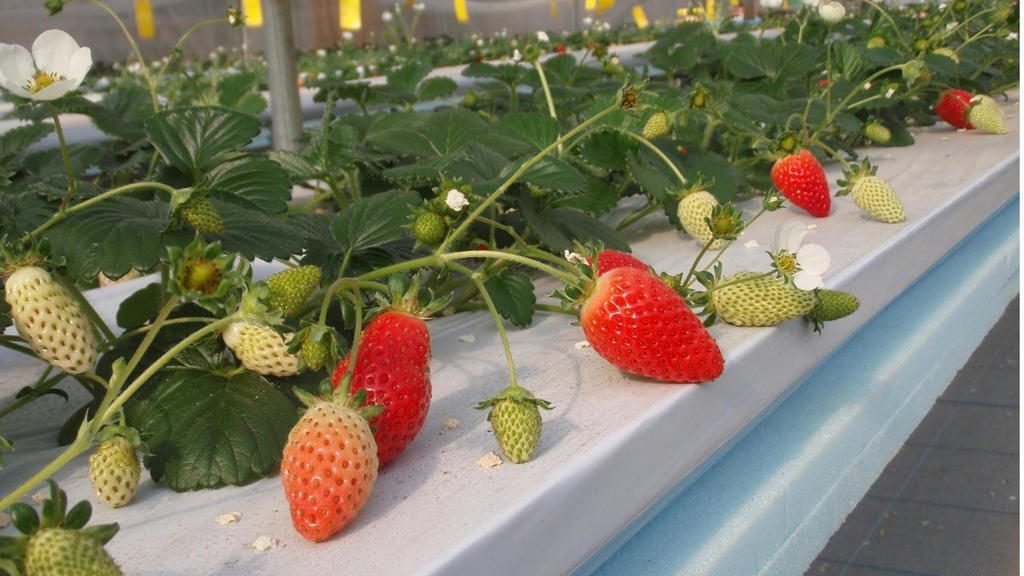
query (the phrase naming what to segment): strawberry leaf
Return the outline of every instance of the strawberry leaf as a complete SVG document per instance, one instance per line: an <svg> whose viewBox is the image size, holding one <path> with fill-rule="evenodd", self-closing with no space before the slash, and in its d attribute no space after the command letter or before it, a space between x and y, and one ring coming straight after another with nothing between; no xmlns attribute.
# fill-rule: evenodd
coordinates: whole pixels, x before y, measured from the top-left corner
<svg viewBox="0 0 1024 576"><path fill-rule="evenodd" d="M247 372L228 377L197 369L180 369L165 373L156 381L139 392L126 411L129 424L138 429L151 452L144 461L154 480L165 483L175 491L185 491L231 485L243 485L275 472L279 466L283 447L290 429L297 419L294 405L276 388L260 376Z"/></svg>
<svg viewBox="0 0 1024 576"><path fill-rule="evenodd" d="M259 134L261 124L258 117L221 107L207 106L178 108L155 115L145 122L145 128L150 140L167 162L187 174L193 175L193 181L198 181L204 172L236 155L238 150L247 145Z"/></svg>
<svg viewBox="0 0 1024 576"><path fill-rule="evenodd" d="M87 112L97 127L108 135L129 142L138 142L146 137L144 126L144 121L154 114L149 92L140 86L136 85L126 85L116 88L103 97L102 101L92 106Z"/></svg>
<svg viewBox="0 0 1024 576"><path fill-rule="evenodd" d="M39 123L19 126L9 130L0 135L0 163L6 164L15 156L26 150L30 146L48 136L53 130L52 125Z"/></svg>
<svg viewBox="0 0 1024 576"><path fill-rule="evenodd" d="M522 181L545 188L569 192L581 190L586 183L581 173L571 165L559 159L549 156L543 158L522 176Z"/></svg>
<svg viewBox="0 0 1024 576"><path fill-rule="evenodd" d="M520 141L530 146L529 152L538 152L551 144L558 138L560 129L557 121L548 115L537 112L523 112L503 115L488 131L489 133Z"/></svg>
<svg viewBox="0 0 1024 576"><path fill-rule="evenodd" d="M815 69L815 49L805 44L785 44L775 41L762 41L757 46L730 45L725 62L726 71L740 79L750 79L767 78L772 80L783 79L801 79Z"/></svg>
<svg viewBox="0 0 1024 576"><path fill-rule="evenodd" d="M203 185L210 189L212 198L229 198L235 203L268 214L279 214L287 211L287 202L290 198L291 186L287 172L277 163L265 157L254 156L226 162L210 170Z"/></svg>
<svg viewBox="0 0 1024 576"><path fill-rule="evenodd" d="M223 219L224 231L216 236L222 243L225 252L236 252L248 259L260 258L266 260L277 258L287 258L301 251L303 243L303 236L300 230L282 218L269 215L239 202L233 198L225 199L213 197L209 200L216 206Z"/></svg>
<svg viewBox="0 0 1024 576"><path fill-rule="evenodd" d="M485 282L485 286L492 299L499 314L518 327L525 327L532 323L536 298L533 284L529 277L520 272L510 271L505 271L490 277Z"/></svg>
<svg viewBox="0 0 1024 576"><path fill-rule="evenodd" d="M0 195L0 236L19 237L29 232L46 221L50 217L54 210L44 199L30 190L22 192L7 192Z"/></svg>
<svg viewBox="0 0 1024 576"><path fill-rule="evenodd" d="M124 300L119 306L116 317L117 325L127 330L139 327L156 317L165 300L164 299L165 294L160 283L153 282L140 289Z"/></svg>

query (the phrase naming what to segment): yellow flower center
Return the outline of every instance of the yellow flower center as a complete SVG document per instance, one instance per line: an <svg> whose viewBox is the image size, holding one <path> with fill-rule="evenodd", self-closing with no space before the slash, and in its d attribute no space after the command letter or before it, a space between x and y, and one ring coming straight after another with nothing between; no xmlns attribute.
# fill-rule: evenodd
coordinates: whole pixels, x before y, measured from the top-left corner
<svg viewBox="0 0 1024 576"><path fill-rule="evenodd" d="M781 273L787 276L793 276L799 269L795 254L792 253L785 250L780 250L775 257L775 266Z"/></svg>
<svg viewBox="0 0 1024 576"><path fill-rule="evenodd" d="M56 82L65 79L64 76L53 73L50 73L38 70L30 81L25 87L30 92L37 93Z"/></svg>

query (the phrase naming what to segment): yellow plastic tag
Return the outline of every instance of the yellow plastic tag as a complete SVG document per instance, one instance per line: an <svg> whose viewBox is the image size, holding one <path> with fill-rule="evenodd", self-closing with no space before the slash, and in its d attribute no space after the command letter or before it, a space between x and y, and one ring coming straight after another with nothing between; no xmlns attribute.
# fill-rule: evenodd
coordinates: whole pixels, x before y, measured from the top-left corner
<svg viewBox="0 0 1024 576"><path fill-rule="evenodd" d="M465 23L469 21L469 15L466 0L454 0L454 6L455 14L456 18L459 23Z"/></svg>
<svg viewBox="0 0 1024 576"><path fill-rule="evenodd" d="M596 14L601 14L615 6L615 0L597 0Z"/></svg>
<svg viewBox="0 0 1024 576"><path fill-rule="evenodd" d="M135 11L137 30L139 38L144 39L152 39L155 35L155 28L153 16L152 7L150 0L135 0Z"/></svg>
<svg viewBox="0 0 1024 576"><path fill-rule="evenodd" d="M707 0L706 5L706 12L707 20L712 21L716 20L716 11L715 0Z"/></svg>
<svg viewBox="0 0 1024 576"><path fill-rule="evenodd" d="M585 0L585 10L590 11L594 11L596 8L597 4L597 0Z"/></svg>
<svg viewBox="0 0 1024 576"><path fill-rule="evenodd" d="M263 24L263 20L260 0L243 0L243 10L245 17L245 23L247 27L261 27Z"/></svg>
<svg viewBox="0 0 1024 576"><path fill-rule="evenodd" d="M558 20L558 0L550 0L550 16L553 22Z"/></svg>
<svg viewBox="0 0 1024 576"><path fill-rule="evenodd" d="M634 5L632 8L632 15L636 25L639 29L643 29L649 26L649 22L642 5Z"/></svg>
<svg viewBox="0 0 1024 576"><path fill-rule="evenodd" d="M361 0L339 0L339 12L340 28L344 30L360 30L362 26L361 17Z"/></svg>

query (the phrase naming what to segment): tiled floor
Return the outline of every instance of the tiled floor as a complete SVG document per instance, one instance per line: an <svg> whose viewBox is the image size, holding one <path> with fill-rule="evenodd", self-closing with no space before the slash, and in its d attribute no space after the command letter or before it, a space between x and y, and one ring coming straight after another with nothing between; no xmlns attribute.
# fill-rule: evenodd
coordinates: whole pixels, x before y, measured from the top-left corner
<svg viewBox="0 0 1024 576"><path fill-rule="evenodd" d="M1019 332L1019 298L1014 300L928 414L806 572L804 576L1008 576L1019 574Z"/></svg>

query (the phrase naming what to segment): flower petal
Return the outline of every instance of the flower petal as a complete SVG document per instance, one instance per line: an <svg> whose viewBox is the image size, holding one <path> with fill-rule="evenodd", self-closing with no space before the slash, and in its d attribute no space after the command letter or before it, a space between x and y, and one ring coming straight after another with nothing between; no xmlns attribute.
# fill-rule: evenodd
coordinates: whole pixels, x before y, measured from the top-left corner
<svg viewBox="0 0 1024 576"><path fill-rule="evenodd" d="M66 78L77 80L78 84L82 82L92 66L91 49L87 47L82 47L75 51L72 55L67 68Z"/></svg>
<svg viewBox="0 0 1024 576"><path fill-rule="evenodd" d="M23 47L19 45L0 44L0 84L6 89L22 97L28 97L28 93L25 87L33 78L35 71L31 54Z"/></svg>
<svg viewBox="0 0 1024 576"><path fill-rule="evenodd" d="M37 37L32 46L32 55L34 59L36 68L42 71L64 76L68 76L68 66L74 53L79 49L79 45L67 32L57 29L52 29L44 32Z"/></svg>
<svg viewBox="0 0 1024 576"><path fill-rule="evenodd" d="M797 251L797 262L801 269L809 273L820 275L827 271L831 263L831 258L829 252L822 246L815 244L806 244Z"/></svg>
<svg viewBox="0 0 1024 576"><path fill-rule="evenodd" d="M65 79L56 81L38 92L30 94L28 97L36 101L50 101L58 99L76 88L81 82L73 79Z"/></svg>
<svg viewBox="0 0 1024 576"><path fill-rule="evenodd" d="M803 240L807 233L806 225L798 221L790 221L776 228L773 240L773 251L785 250L791 253L795 254L800 247Z"/></svg>
<svg viewBox="0 0 1024 576"><path fill-rule="evenodd" d="M793 283L799 290L808 291L824 287L824 286L821 276L802 270L796 273L793 277Z"/></svg>

